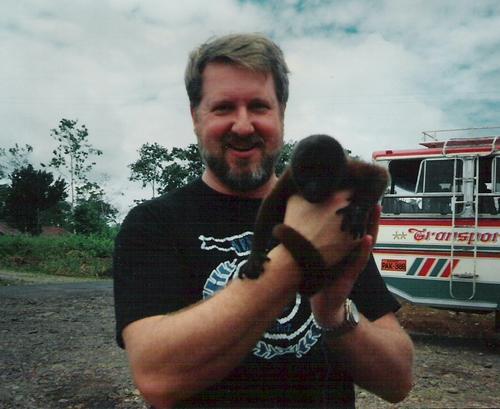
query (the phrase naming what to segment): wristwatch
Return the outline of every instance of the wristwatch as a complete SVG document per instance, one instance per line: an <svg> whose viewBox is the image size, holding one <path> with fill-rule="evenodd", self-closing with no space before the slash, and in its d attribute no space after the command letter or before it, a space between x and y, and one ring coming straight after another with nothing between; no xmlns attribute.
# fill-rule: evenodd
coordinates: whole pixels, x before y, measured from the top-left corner
<svg viewBox="0 0 500 409"><path fill-rule="evenodd" d="M322 334L330 338L335 338L339 337L352 330L359 324L360 318L359 312L355 304L351 299L347 298L344 304L345 315L344 316L344 321L339 325L332 327L323 327L317 324L320 329Z"/></svg>

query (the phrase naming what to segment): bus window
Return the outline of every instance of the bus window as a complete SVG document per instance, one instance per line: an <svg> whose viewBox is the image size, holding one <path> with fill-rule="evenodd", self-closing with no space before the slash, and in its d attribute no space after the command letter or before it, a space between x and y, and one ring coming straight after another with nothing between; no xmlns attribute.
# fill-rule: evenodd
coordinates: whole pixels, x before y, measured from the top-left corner
<svg viewBox="0 0 500 409"><path fill-rule="evenodd" d="M463 165L461 160L449 159L440 160L434 159L397 159L391 161L388 167L391 179L390 189L382 200L383 214L432 214L447 215L452 213L452 201L453 191L458 201L462 199L462 172ZM462 212L464 204L457 204L455 209L457 213Z"/></svg>
<svg viewBox="0 0 500 409"><path fill-rule="evenodd" d="M419 213L421 208L421 199L414 197L421 159L402 159L400 160L394 160L390 161L388 168L390 175L390 186L382 201L383 213L388 214L415 213Z"/></svg>
<svg viewBox="0 0 500 409"><path fill-rule="evenodd" d="M401 160L392 160L389 164L388 168L390 175L390 186L388 191L382 201L383 213L388 214L415 213L419 213L421 208L421 199L415 198L415 191L421 159L403 159Z"/></svg>
<svg viewBox="0 0 500 409"><path fill-rule="evenodd" d="M391 178L391 182L390 193L398 195L406 195L415 193L417 180L421 161L421 159L409 159L405 160L394 160L389 163L389 171Z"/></svg>
<svg viewBox="0 0 500 409"><path fill-rule="evenodd" d="M423 194L422 203L422 211L425 213L436 213L446 215L452 213L452 205L451 201L453 192L461 192L462 188L462 161L454 159L428 159L423 162L420 169L419 177L417 187L417 193ZM460 208L454 210L459 213L463 208L460 204Z"/></svg>
<svg viewBox="0 0 500 409"><path fill-rule="evenodd" d="M446 159L444 160L425 160L422 164L420 171L417 190L416 193L438 193L445 192L450 193L453 191L454 173L456 171L456 178L462 178L462 161L453 159ZM461 192L461 179L455 181L456 185L455 192ZM456 162L456 170L455 167L455 160Z"/></svg>
<svg viewBox="0 0 500 409"><path fill-rule="evenodd" d="M479 174L477 191L478 193L478 212L481 214L496 215L499 211L499 194L497 184L500 180L498 177L498 162L494 164L499 158L483 157L485 158L479 158Z"/></svg>

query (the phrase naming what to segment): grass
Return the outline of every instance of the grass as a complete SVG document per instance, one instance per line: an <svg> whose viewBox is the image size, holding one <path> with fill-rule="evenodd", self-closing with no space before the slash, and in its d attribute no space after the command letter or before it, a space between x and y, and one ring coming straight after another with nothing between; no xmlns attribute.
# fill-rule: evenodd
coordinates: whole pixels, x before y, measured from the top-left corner
<svg viewBox="0 0 500 409"><path fill-rule="evenodd" d="M75 235L69 234L62 236L37 237L27 236L0 236L0 268L21 271L66 276L89 277L110 277L113 247L113 239L106 237Z"/></svg>

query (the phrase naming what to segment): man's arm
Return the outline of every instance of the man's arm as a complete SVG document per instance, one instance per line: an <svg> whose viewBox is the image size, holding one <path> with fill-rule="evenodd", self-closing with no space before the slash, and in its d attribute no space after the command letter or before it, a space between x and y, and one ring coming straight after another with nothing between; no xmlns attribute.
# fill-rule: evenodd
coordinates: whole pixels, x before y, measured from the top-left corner
<svg viewBox="0 0 500 409"><path fill-rule="evenodd" d="M413 346L409 337L401 327L393 313L389 313L372 322L363 317L355 329L338 338L327 339L327 343L333 352L342 359L356 384L376 394L386 400L395 403L404 399L410 391L413 385L412 369L413 357Z"/></svg>
<svg viewBox="0 0 500 409"><path fill-rule="evenodd" d="M355 383L391 402L397 402L405 398L412 387L413 380L412 369L414 351L412 341L399 324L393 313L389 313L372 322L363 317L355 329L338 338L328 339L327 343L333 352L344 361ZM344 301L349 295L360 273L367 263L378 232L378 223L380 215L380 208L376 207L368 233L360 242L358 248L352 255L352 261L347 264L330 285L324 288L310 299L313 313L317 322L324 327L336 327L344 320ZM327 261L332 249L325 236L328 225L338 223L333 214L326 225L307 225L296 221L320 218L322 213L328 213L328 208L324 206L312 205L295 195L289 202L285 222L300 232L314 243ZM331 201L333 202L342 199L343 192Z"/></svg>
<svg viewBox="0 0 500 409"><path fill-rule="evenodd" d="M239 364L295 295L301 279L301 275L293 259L281 245L269 252L270 261L266 265L265 273L256 280L236 280L209 299L174 313L145 318L134 322L125 327L123 334L126 349L136 385L145 399L159 409L172 407L178 400L185 399L222 379Z"/></svg>
<svg viewBox="0 0 500 409"><path fill-rule="evenodd" d="M394 403L401 401L407 396L413 385L413 344L407 333L403 330L394 314L390 312L372 322L361 315L359 324L352 330L337 338L326 337L327 344L337 357L341 358L356 384L378 395L384 399ZM361 265L365 265L371 252L373 240L372 236L366 236L361 243L358 256L353 263L345 268L338 279L330 286L323 289L311 298L311 307L318 323L324 327L334 327L343 321L345 312L343 306L353 284L359 273ZM376 230L371 232L376 236Z"/></svg>

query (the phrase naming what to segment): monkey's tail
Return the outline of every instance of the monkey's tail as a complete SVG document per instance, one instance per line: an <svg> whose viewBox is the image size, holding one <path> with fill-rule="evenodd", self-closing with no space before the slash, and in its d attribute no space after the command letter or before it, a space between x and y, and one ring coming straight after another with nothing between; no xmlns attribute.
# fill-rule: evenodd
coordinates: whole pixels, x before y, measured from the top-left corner
<svg viewBox="0 0 500 409"><path fill-rule="evenodd" d="M325 283L328 269L319 251L313 246L311 242L294 229L287 225L283 224L279 224L274 227L273 232L273 236L279 240L291 254L300 267L303 275L302 282L298 292L303 295L309 297L313 295L323 287Z"/></svg>

